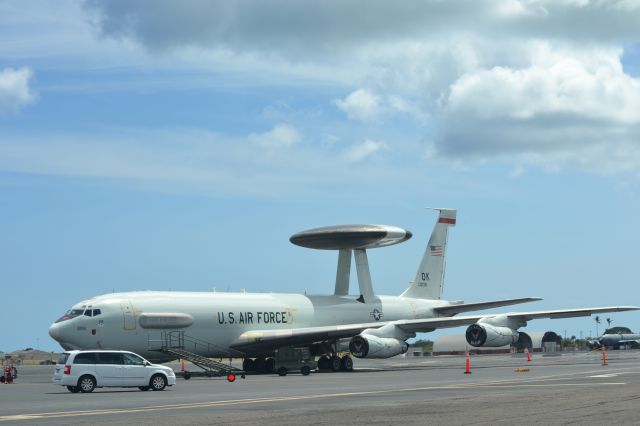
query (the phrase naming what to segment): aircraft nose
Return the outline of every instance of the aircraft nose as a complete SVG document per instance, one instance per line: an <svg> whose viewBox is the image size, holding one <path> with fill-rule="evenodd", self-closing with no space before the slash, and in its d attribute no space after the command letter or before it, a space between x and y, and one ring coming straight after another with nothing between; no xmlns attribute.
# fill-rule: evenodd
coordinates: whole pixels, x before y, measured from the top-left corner
<svg viewBox="0 0 640 426"><path fill-rule="evenodd" d="M55 323L49 327L49 335L54 339L57 341L61 340L60 339L60 329L59 324Z"/></svg>

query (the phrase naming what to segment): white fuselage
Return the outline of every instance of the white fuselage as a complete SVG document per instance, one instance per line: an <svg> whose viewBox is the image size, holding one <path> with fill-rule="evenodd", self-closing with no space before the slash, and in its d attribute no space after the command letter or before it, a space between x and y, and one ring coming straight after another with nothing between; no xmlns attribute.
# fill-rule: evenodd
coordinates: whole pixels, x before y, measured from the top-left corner
<svg viewBox="0 0 640 426"><path fill-rule="evenodd" d="M162 332L183 331L185 336L200 341L192 350L210 357L224 357L233 353L231 346L242 333L249 331L274 330L409 319L420 319L438 316L432 308L448 305L447 301L390 296L377 296L373 303L359 303L356 296L201 292L163 292L147 291L103 295L79 303L72 308L76 316L56 322L49 328L50 335L66 349L115 349L128 350L152 359L159 359L159 353L151 349L158 347ZM98 315L90 316L85 314L89 309L101 311ZM172 315L180 317L175 324L166 321ZM246 353L247 356L265 355L261 353ZM162 318L154 320L154 314ZM191 318L186 323L183 318Z"/></svg>

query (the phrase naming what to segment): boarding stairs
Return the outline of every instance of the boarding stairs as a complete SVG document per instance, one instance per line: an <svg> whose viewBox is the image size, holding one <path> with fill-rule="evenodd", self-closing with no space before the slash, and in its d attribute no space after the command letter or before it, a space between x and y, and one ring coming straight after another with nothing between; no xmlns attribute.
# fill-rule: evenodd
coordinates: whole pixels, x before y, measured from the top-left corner
<svg viewBox="0 0 640 426"><path fill-rule="evenodd" d="M179 359L185 360L202 369L204 373L199 374L195 372L182 371L182 376L186 379L198 375L204 375L210 377L229 376L230 374L244 376L245 372L233 366L231 363L233 357L243 357L244 355L241 351L227 350L211 343L187 335L182 331L161 331L159 340L148 336L148 345L150 350L155 350ZM222 362L222 357L218 362L199 353L221 353L229 357L229 364Z"/></svg>

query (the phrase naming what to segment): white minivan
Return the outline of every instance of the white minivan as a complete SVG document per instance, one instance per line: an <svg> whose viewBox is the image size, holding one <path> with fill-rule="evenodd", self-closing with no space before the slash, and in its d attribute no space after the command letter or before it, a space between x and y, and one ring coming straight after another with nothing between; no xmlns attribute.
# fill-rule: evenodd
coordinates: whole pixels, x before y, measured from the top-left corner
<svg viewBox="0 0 640 426"><path fill-rule="evenodd" d="M55 367L53 383L66 387L71 393L84 392L91 392L97 387L136 387L144 391L151 389L155 391L161 391L167 386L173 386L176 381L175 372L170 368L165 366L153 364L136 354L128 351L104 350L92 350L82 351L74 350L62 353Z"/></svg>

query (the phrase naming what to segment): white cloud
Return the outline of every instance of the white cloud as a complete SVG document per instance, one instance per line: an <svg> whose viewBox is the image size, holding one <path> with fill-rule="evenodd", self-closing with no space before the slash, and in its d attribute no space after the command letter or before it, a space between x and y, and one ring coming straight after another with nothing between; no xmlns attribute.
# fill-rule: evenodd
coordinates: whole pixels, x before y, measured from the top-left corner
<svg viewBox="0 0 640 426"><path fill-rule="evenodd" d="M594 49L590 51L557 50L545 43L532 49L530 67L518 69L502 67L476 70L465 74L451 86L446 107L449 113L465 111L478 117L489 119L499 117L518 119L529 119L541 115L568 114L590 119L624 123L640 123L640 81L625 74L620 64L621 50Z"/></svg>
<svg viewBox="0 0 640 426"><path fill-rule="evenodd" d="M29 86L29 82L33 74L31 70L27 68L14 69L12 68L6 68L0 71L0 112L4 112L15 111L32 103L37 99L37 95Z"/></svg>
<svg viewBox="0 0 640 426"><path fill-rule="evenodd" d="M367 140L362 143L354 146L349 149L344 153L344 157L348 162L353 163L360 162L367 158L368 158L375 154L381 150L388 150L389 148L385 143L371 140Z"/></svg>
<svg viewBox="0 0 640 426"><path fill-rule="evenodd" d="M258 2L247 0L226 1L222 0L186 0L179 3L169 0L155 0L152 7L144 0L116 0L108 2L88 0L88 8L97 12L100 29L105 35L133 39L152 50L174 49L186 46L200 46L209 49L223 48L235 51L276 52L283 56L311 57L341 55L365 43L377 44L410 39L423 39L453 32L487 34L497 39L513 35L534 38L609 40L626 40L637 37L640 33L638 25L640 6L639 2L532 0L464 0L453 2L433 0L394 3L384 0L328 0L317 3L282 0Z"/></svg>
<svg viewBox="0 0 640 426"><path fill-rule="evenodd" d="M376 118L381 111L380 102L379 97L367 90L363 89L358 89L350 94L343 100L334 101L338 108L345 112L350 119L355 119L364 121L368 121Z"/></svg>
<svg viewBox="0 0 640 426"><path fill-rule="evenodd" d="M292 126L285 124L280 124L275 126L272 130L262 133L253 133L248 136L249 142L264 147L272 148L287 147L297 144L301 139L300 133Z"/></svg>
<svg viewBox="0 0 640 426"><path fill-rule="evenodd" d="M529 66L517 69L502 67L475 70L461 76L451 87L449 95L445 100L439 137L436 145L440 154L455 158L472 158L511 157L522 164L533 164L551 170L574 168L604 173L629 172L640 172L640 81L624 73L620 63L621 50L596 48L579 50L573 49L555 49L547 44L534 43L529 47L531 62Z"/></svg>
<svg viewBox="0 0 640 426"><path fill-rule="evenodd" d="M640 171L638 152L640 106L639 79L626 74L620 62L624 49L640 40L640 2L627 1L545 0L463 0L456 2L433 0L394 3L383 0L326 1L313 3L273 0L264 2L211 0L155 1L152 8L143 0L116 0L108 2L89 0L82 9L76 2L62 3L49 13L45 2L29 8L38 18L32 27L24 27L33 20L21 15L23 1L9 1L0 5L0 14L8 18L9 30L0 29L0 37L11 41L0 46L0 56L12 59L25 56L47 58L54 52L58 65L71 57L84 67L121 65L147 71L149 77L130 83L141 87L165 78L161 85L200 87L213 84L245 85L257 81L270 85L290 84L291 80L316 83L321 91L329 81L328 98L343 97L334 104L350 118L379 126L376 130L411 125L426 134L424 151L430 159L442 157L456 161L497 159L552 169L574 167L597 172ZM332 134L343 140L361 140L370 136L364 132L352 138L353 124L311 131L290 111L268 111L273 122L296 123L296 127L284 127L247 137L256 146L275 147L300 145L301 134ZM167 70L197 71L198 78L173 79L173 74L152 73ZM27 28L17 38L11 33ZM397 142L393 142L394 153L400 150ZM89 38L92 30L101 36Z"/></svg>

